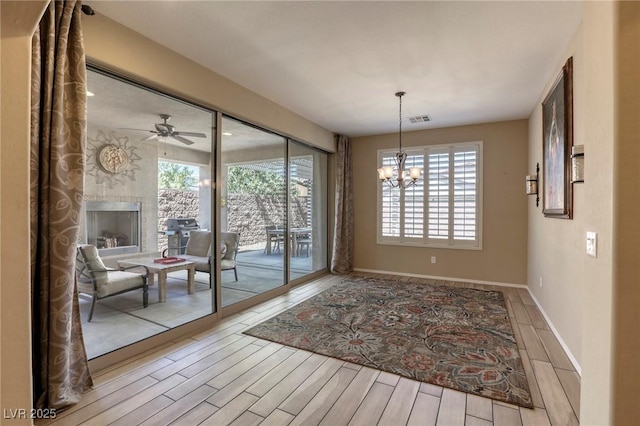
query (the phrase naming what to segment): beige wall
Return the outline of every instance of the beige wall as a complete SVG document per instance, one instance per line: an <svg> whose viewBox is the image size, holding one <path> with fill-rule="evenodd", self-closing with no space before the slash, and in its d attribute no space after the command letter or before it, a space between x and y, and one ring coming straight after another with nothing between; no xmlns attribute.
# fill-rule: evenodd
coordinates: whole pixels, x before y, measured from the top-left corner
<svg viewBox="0 0 640 426"><path fill-rule="evenodd" d="M585 144L585 183L574 185L574 220L545 219L535 206L529 205L528 285L582 369L580 422L589 425L636 424L639 417L640 371L637 354L640 349L640 286L640 259L637 242L640 238L638 219L640 215L640 170L637 165L640 152L638 141L640 118L640 62L637 54L640 43L640 2L584 2L583 24L557 66L558 71L568 56L574 56L574 120L575 144ZM529 119L529 168L541 159L541 120L539 103ZM585 252L585 231L595 231L598 235L598 258L588 257ZM555 79L555 73L550 78L540 101ZM539 286L539 277L543 277L543 287Z"/></svg>
<svg viewBox="0 0 640 426"><path fill-rule="evenodd" d="M526 284L527 197L524 193L524 179L527 172L527 120L513 121L409 132L403 132L403 147L483 140L484 159L483 172L483 250L467 250L380 245L376 243L377 201L377 150L397 148L397 133L353 139L354 206L355 210L355 268L514 284ZM436 256L436 264L430 264L430 256Z"/></svg>
<svg viewBox="0 0 640 426"><path fill-rule="evenodd" d="M614 77L616 98L614 106L615 114L614 130L616 143L614 150L614 208L613 251L615 255L613 263L613 340L613 391L612 424L637 424L640 417L640 405L638 401L640 393L640 363L637 358L640 351L640 252L637 245L640 240L640 168L638 164L640 157L640 58L638 54L640 46L640 2L624 2L616 5L614 18L616 48L613 54L616 59L616 68Z"/></svg>
<svg viewBox="0 0 640 426"><path fill-rule="evenodd" d="M529 169L533 174L539 162L542 176L543 163L542 158L542 102L551 88L568 58L573 57L573 88L574 145L585 145L586 184L573 183L573 220L545 218L542 212L542 179L540 179L540 206L536 207L533 197L529 200L528 259L528 273L527 284L549 318L575 363L581 364L582 309L583 305L584 265L586 260L584 239L586 229L602 232L599 236L604 241L607 237L602 229L593 229L588 226L585 192L593 181L591 163L594 159L589 141L585 140L585 87L584 79L585 57L583 51L583 31L581 26L557 64L552 75L548 76L548 81L529 119ZM601 260L608 258L603 244ZM603 203L601 207L610 209L610 204ZM608 178L610 189L611 179Z"/></svg>
<svg viewBox="0 0 640 426"><path fill-rule="evenodd" d="M2 93L0 103L0 304L0 409L29 409L31 405L31 361L29 215L29 147L31 36L47 2L13 2L1 1L0 6L1 23L0 68L0 89ZM4 419L3 424L31 424L29 419L12 421Z"/></svg>
<svg viewBox="0 0 640 426"><path fill-rule="evenodd" d="M582 308L582 339L580 364L582 368L581 395L581 419L588 419L591 424L611 424L611 402L616 398L611 379L612 353L612 314L615 308L612 303L612 282L613 233L612 199L615 188L612 180L614 147L614 59L613 36L616 30L614 20L614 4L609 2L586 2L584 7L583 30L584 61L583 66L584 86L581 90L584 95L584 112L583 123L575 123L584 129L585 147L585 218L581 232L582 262L574 265L575 270L583 269L584 279L581 284ZM598 258L585 256L584 233L588 230L598 232ZM571 303L569 298L564 303Z"/></svg>

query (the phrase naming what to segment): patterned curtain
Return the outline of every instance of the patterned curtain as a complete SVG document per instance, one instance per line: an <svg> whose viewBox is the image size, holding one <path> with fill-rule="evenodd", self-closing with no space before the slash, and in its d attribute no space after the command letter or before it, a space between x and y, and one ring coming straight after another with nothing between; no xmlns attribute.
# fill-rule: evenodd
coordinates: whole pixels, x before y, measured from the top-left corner
<svg viewBox="0 0 640 426"><path fill-rule="evenodd" d="M353 215L352 182L351 142L346 136L338 135L338 146L336 166L336 212L332 259L331 264L331 272L335 274L347 274L353 270Z"/></svg>
<svg viewBox="0 0 640 426"><path fill-rule="evenodd" d="M81 29L81 1L51 1L33 37L31 123L31 235L33 383L35 407L61 409L78 402L81 396L92 384L82 333L74 270L75 249L79 231L80 211L83 196L84 148L86 133L86 73L84 47Z"/></svg>

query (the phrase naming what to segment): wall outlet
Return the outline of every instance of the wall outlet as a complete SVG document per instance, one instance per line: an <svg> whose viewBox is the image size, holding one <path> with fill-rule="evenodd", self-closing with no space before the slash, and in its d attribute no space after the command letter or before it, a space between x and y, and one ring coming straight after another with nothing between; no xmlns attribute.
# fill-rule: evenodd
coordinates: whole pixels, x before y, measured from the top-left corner
<svg viewBox="0 0 640 426"><path fill-rule="evenodd" d="M590 232L590 231L586 233L586 251L588 255L593 257L597 257L597 233L595 232Z"/></svg>
<svg viewBox="0 0 640 426"><path fill-rule="evenodd" d="M541 289L543 286L543 278L541 275L539 278L539 285Z"/></svg>
<svg viewBox="0 0 640 426"><path fill-rule="evenodd" d="M431 256L431 263L434 264L436 263L436 256Z"/></svg>

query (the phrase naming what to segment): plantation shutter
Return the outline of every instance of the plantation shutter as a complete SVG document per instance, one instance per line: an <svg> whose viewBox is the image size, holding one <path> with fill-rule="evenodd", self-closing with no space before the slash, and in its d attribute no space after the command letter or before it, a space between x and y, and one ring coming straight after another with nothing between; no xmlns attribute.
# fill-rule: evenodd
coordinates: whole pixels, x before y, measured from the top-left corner
<svg viewBox="0 0 640 426"><path fill-rule="evenodd" d="M381 185L380 227L381 236L386 239L399 241L400 233L400 220L401 216L400 207L400 191L396 188L392 188L385 184ZM384 154L381 162L382 166L394 166L395 162L392 154Z"/></svg>
<svg viewBox="0 0 640 426"><path fill-rule="evenodd" d="M454 240L460 240L475 241L477 237L478 205L478 166L477 162L478 158L478 146L469 146L467 147L458 147L454 148L453 161L454 166L453 177L453 209L454 213L453 234Z"/></svg>
<svg viewBox="0 0 640 426"><path fill-rule="evenodd" d="M382 243L453 248L482 249L482 141L443 145L434 145L416 148L406 152L405 173L412 167L421 167L424 171L416 184L403 189L390 187L385 184L380 184L378 218L378 242ZM384 166L389 165L395 167L394 151L379 151L379 164Z"/></svg>
<svg viewBox="0 0 640 426"><path fill-rule="evenodd" d="M428 179L428 239L444 240L449 239L450 207L449 197L450 193L449 189L450 185L450 154L448 149L434 149L428 151L428 174L426 178Z"/></svg>
<svg viewBox="0 0 640 426"><path fill-rule="evenodd" d="M417 182L404 190L404 230L403 234L406 239L418 239L422 241L424 234L424 179L422 176ZM421 167L424 171L424 150L416 152L409 152L405 164L405 169L408 173L409 167Z"/></svg>

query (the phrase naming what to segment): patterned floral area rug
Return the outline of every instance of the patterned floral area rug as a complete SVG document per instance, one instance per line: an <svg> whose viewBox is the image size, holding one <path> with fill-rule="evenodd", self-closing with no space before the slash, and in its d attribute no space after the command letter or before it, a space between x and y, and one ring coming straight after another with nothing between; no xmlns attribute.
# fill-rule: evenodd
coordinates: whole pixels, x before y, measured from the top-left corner
<svg viewBox="0 0 640 426"><path fill-rule="evenodd" d="M249 335L430 383L507 402L529 408L533 407L527 380L501 292L437 286L369 278L349 278L341 283L244 332Z"/></svg>

